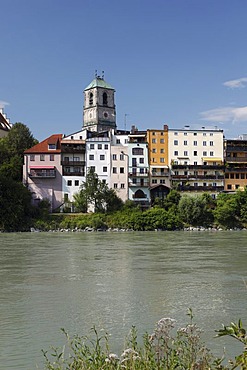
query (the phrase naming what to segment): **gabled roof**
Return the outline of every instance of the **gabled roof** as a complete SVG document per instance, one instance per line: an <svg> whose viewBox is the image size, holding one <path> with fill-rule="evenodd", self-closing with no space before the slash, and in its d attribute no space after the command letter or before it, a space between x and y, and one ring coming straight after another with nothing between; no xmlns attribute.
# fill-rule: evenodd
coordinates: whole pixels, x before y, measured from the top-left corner
<svg viewBox="0 0 247 370"><path fill-rule="evenodd" d="M108 89L114 90L114 88L110 85L101 77L97 76L83 91L88 90L92 88L98 87Z"/></svg>
<svg viewBox="0 0 247 370"><path fill-rule="evenodd" d="M61 142L63 135L61 134L56 134L52 135L41 142L37 144L31 148L24 151L26 152L23 153L27 154L44 153L44 154L49 153L49 154L60 153L61 151ZM54 144L56 145L56 149L49 149L49 144Z"/></svg>

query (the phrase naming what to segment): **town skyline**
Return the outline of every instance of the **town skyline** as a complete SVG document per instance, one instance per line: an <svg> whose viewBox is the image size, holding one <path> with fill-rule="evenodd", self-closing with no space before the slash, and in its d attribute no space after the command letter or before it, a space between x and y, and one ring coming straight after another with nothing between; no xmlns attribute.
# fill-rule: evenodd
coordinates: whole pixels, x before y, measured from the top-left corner
<svg viewBox="0 0 247 370"><path fill-rule="evenodd" d="M83 90L94 79L95 69L100 76L104 70L104 79L116 89L116 118L118 128L130 130L133 124L140 130L155 128L160 130L165 123L171 128L181 128L188 125L193 129L204 127L217 127L223 130L226 138L233 138L246 133L247 113L245 90L247 85L246 52L243 46L247 26L245 20L247 5L244 1L214 1L176 0L172 2L158 0L151 4L149 1L133 2L96 1L92 3L76 0L71 3L56 0L51 3L46 0L41 3L34 3L29 0L20 3L16 0L1 4L3 19L2 49L5 57L1 59L0 105L10 119L11 123L22 122L27 125L39 141L54 133L68 134L80 130L82 126Z"/></svg>

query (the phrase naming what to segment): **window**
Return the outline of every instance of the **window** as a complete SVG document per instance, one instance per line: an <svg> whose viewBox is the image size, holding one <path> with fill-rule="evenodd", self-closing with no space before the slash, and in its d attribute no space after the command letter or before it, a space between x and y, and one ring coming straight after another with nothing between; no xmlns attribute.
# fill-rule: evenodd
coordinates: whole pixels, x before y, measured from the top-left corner
<svg viewBox="0 0 247 370"><path fill-rule="evenodd" d="M241 173L241 179L242 179L246 178L244 177L244 173Z"/></svg>
<svg viewBox="0 0 247 370"><path fill-rule="evenodd" d="M174 155L177 156L178 156L178 151L174 151Z"/></svg>
<svg viewBox="0 0 247 370"><path fill-rule="evenodd" d="M115 173L117 173L117 168L115 167L113 167L113 173L117 174Z"/></svg>
<svg viewBox="0 0 247 370"><path fill-rule="evenodd" d="M162 139L164 138L160 139L160 143L163 144L164 143L164 139Z"/></svg>
<svg viewBox="0 0 247 370"><path fill-rule="evenodd" d="M237 176L234 178L239 179L239 174L237 172L235 176Z"/></svg>
<svg viewBox="0 0 247 370"><path fill-rule="evenodd" d="M232 189L232 185L231 184L227 184L227 189L230 190Z"/></svg>
<svg viewBox="0 0 247 370"><path fill-rule="evenodd" d="M143 155L143 148L135 147L137 148L133 148L132 150L132 154L135 155Z"/></svg>
<svg viewBox="0 0 247 370"><path fill-rule="evenodd" d="M178 132L174 132L174 135L178 135Z"/></svg>
<svg viewBox="0 0 247 370"><path fill-rule="evenodd" d="M95 166L92 166L90 167L93 172L95 172Z"/></svg>
<svg viewBox="0 0 247 370"><path fill-rule="evenodd" d="M187 176L188 175L188 171L184 171L184 175Z"/></svg>
<svg viewBox="0 0 247 370"><path fill-rule="evenodd" d="M139 162L140 164L144 164L144 158L142 156L140 159L139 157Z"/></svg>
<svg viewBox="0 0 247 370"><path fill-rule="evenodd" d="M50 161L54 161L54 154L51 154L50 157Z"/></svg>
<svg viewBox="0 0 247 370"><path fill-rule="evenodd" d="M210 151L210 156L214 156L214 152L212 151Z"/></svg>
<svg viewBox="0 0 247 370"><path fill-rule="evenodd" d="M121 143L119 138L118 140L117 138L116 143L116 144L120 144Z"/></svg>
<svg viewBox="0 0 247 370"><path fill-rule="evenodd" d="M105 155L100 155L100 160L105 160Z"/></svg>
<svg viewBox="0 0 247 370"><path fill-rule="evenodd" d="M207 185L207 183L204 182L203 185L205 188Z"/></svg>
<svg viewBox="0 0 247 370"><path fill-rule="evenodd" d="M33 155L30 155L30 161L35 161L35 155L31 154Z"/></svg>
<svg viewBox="0 0 247 370"><path fill-rule="evenodd" d="M94 155L92 154L89 155L89 160L94 160Z"/></svg>
<svg viewBox="0 0 247 370"><path fill-rule="evenodd" d="M187 140L184 141L184 142L185 147L186 146L188 145Z"/></svg>
<svg viewBox="0 0 247 370"><path fill-rule="evenodd" d="M120 188L123 189L125 188L125 184L123 183L121 183Z"/></svg>
<svg viewBox="0 0 247 370"><path fill-rule="evenodd" d="M75 186L79 186L79 180L75 180Z"/></svg>
<svg viewBox="0 0 247 370"><path fill-rule="evenodd" d="M105 144L104 147L105 150L108 150L108 144Z"/></svg>
<svg viewBox="0 0 247 370"><path fill-rule="evenodd" d="M197 151L194 151L194 156L197 156Z"/></svg>
<svg viewBox="0 0 247 370"><path fill-rule="evenodd" d="M135 178L133 178L132 181L133 184L136 184L137 183L137 179Z"/></svg>
<svg viewBox="0 0 247 370"><path fill-rule="evenodd" d="M226 173L225 175L225 179L226 177L228 180L229 176L229 173Z"/></svg>
<svg viewBox="0 0 247 370"><path fill-rule="evenodd" d="M187 136L187 132L184 132L184 136Z"/></svg>
<svg viewBox="0 0 247 370"><path fill-rule="evenodd" d="M69 199L68 194L69 193L65 193L64 196L64 202L68 202Z"/></svg>
<svg viewBox="0 0 247 370"><path fill-rule="evenodd" d="M105 165L103 168L103 172L107 172L107 167Z"/></svg>
<svg viewBox="0 0 247 370"><path fill-rule="evenodd" d="M120 167L120 173L122 173L123 175L124 171L124 167Z"/></svg>
<svg viewBox="0 0 247 370"><path fill-rule="evenodd" d="M207 151L203 151L203 156L207 156Z"/></svg>
<svg viewBox="0 0 247 370"><path fill-rule="evenodd" d="M217 183L215 182L213 182L213 186L216 187L217 185Z"/></svg>
<svg viewBox="0 0 247 370"><path fill-rule="evenodd" d="M72 186L72 180L68 180L67 182L67 186Z"/></svg>
<svg viewBox="0 0 247 370"><path fill-rule="evenodd" d="M206 136L206 133L204 131L203 136Z"/></svg>
<svg viewBox="0 0 247 370"><path fill-rule="evenodd" d="M178 140L174 140L174 145L178 145Z"/></svg>
<svg viewBox="0 0 247 370"><path fill-rule="evenodd" d="M214 142L212 141L210 141L210 146L213 146L214 144Z"/></svg>
<svg viewBox="0 0 247 370"><path fill-rule="evenodd" d="M179 171L175 170L174 173L177 177L179 175Z"/></svg>
<svg viewBox="0 0 247 370"><path fill-rule="evenodd" d="M197 182L193 184L195 185L193 186L198 187L198 183Z"/></svg>
<svg viewBox="0 0 247 370"><path fill-rule="evenodd" d="M48 144L48 149L51 150L56 150L56 144Z"/></svg>
<svg viewBox="0 0 247 370"><path fill-rule="evenodd" d="M213 133L210 133L210 136L213 136Z"/></svg>
<svg viewBox="0 0 247 370"><path fill-rule="evenodd" d="M152 179L152 184L157 184L157 179Z"/></svg>
<svg viewBox="0 0 247 370"><path fill-rule="evenodd" d="M126 145L128 143L128 139L125 139L124 143L125 142Z"/></svg>
<svg viewBox="0 0 247 370"><path fill-rule="evenodd" d="M89 105L93 105L93 94L92 91L89 95Z"/></svg>
<svg viewBox="0 0 247 370"><path fill-rule="evenodd" d="M140 168L140 174L144 174L144 168Z"/></svg>
<svg viewBox="0 0 247 370"><path fill-rule="evenodd" d="M40 161L44 161L45 160L45 156L46 155L42 154L40 156Z"/></svg>
<svg viewBox="0 0 247 370"><path fill-rule="evenodd" d="M104 178L102 181L103 184L106 184L106 180Z"/></svg>
<svg viewBox="0 0 247 370"><path fill-rule="evenodd" d="M164 153L164 149L162 149L164 148L160 149L160 153Z"/></svg>
<svg viewBox="0 0 247 370"><path fill-rule="evenodd" d="M194 133L194 136L197 136L197 133Z"/></svg>
<svg viewBox="0 0 247 370"><path fill-rule="evenodd" d="M152 135L155 136L157 134L154 132L152 132Z"/></svg>
<svg viewBox="0 0 247 370"><path fill-rule="evenodd" d="M155 163L156 163L156 158L152 158L152 162Z"/></svg>
<svg viewBox="0 0 247 370"><path fill-rule="evenodd" d="M160 179L160 184L165 184L165 179Z"/></svg>
<svg viewBox="0 0 247 370"><path fill-rule="evenodd" d="M120 160L123 161L124 159L124 154L120 154Z"/></svg>
<svg viewBox="0 0 247 370"><path fill-rule="evenodd" d="M188 156L188 151L184 151L184 156Z"/></svg>
<svg viewBox="0 0 247 370"><path fill-rule="evenodd" d="M240 185L238 184L236 184L235 187L235 189L238 189Z"/></svg>
<svg viewBox="0 0 247 370"><path fill-rule="evenodd" d="M156 139L152 139L152 143L156 143Z"/></svg>
<svg viewBox="0 0 247 370"><path fill-rule="evenodd" d="M164 136L164 133L162 132L159 134L162 136Z"/></svg>
<svg viewBox="0 0 247 370"><path fill-rule="evenodd" d="M154 147L152 150L152 153L156 153L156 149Z"/></svg>
<svg viewBox="0 0 247 370"><path fill-rule="evenodd" d="M115 154L113 154L112 158L113 160L117 160L117 155Z"/></svg>
<svg viewBox="0 0 247 370"><path fill-rule="evenodd" d="M197 141L195 141L193 142L194 146L197 146Z"/></svg>
<svg viewBox="0 0 247 370"><path fill-rule="evenodd" d="M203 146L207 146L207 142L205 141L203 141Z"/></svg>
<svg viewBox="0 0 247 370"><path fill-rule="evenodd" d="M94 144L90 144L90 149L94 149Z"/></svg>
<svg viewBox="0 0 247 370"><path fill-rule="evenodd" d="M107 99L107 94L105 91L103 94L103 105L107 105L108 104Z"/></svg>
<svg viewBox="0 0 247 370"><path fill-rule="evenodd" d="M160 160L161 163L164 163L164 157L161 157Z"/></svg>
<svg viewBox="0 0 247 370"><path fill-rule="evenodd" d="M82 140L82 136L80 136L79 139Z"/></svg>
<svg viewBox="0 0 247 370"><path fill-rule="evenodd" d="M114 183L114 189L117 189L118 188L118 184L116 183Z"/></svg>
<svg viewBox="0 0 247 370"><path fill-rule="evenodd" d="M194 161L194 165L196 166L197 165L197 161Z"/></svg>
<svg viewBox="0 0 247 370"><path fill-rule="evenodd" d="M98 144L98 149L102 149L102 144Z"/></svg>

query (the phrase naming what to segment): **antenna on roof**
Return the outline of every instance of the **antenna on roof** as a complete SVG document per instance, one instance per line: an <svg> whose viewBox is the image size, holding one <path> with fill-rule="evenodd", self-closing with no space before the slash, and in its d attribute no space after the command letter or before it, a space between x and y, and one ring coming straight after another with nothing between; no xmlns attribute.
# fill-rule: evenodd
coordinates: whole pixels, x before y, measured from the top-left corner
<svg viewBox="0 0 247 370"><path fill-rule="evenodd" d="M104 71L102 71L102 79L104 79Z"/></svg>
<svg viewBox="0 0 247 370"><path fill-rule="evenodd" d="M97 70L95 70L95 78L97 78Z"/></svg>

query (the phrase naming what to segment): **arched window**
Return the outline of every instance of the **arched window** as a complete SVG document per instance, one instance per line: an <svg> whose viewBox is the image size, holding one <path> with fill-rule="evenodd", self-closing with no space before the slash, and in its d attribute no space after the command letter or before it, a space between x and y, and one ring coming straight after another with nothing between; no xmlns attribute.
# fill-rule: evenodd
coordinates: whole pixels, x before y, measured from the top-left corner
<svg viewBox="0 0 247 370"><path fill-rule="evenodd" d="M141 190L139 190L141 189L137 190L133 196L134 199L141 199L146 198L146 194Z"/></svg>
<svg viewBox="0 0 247 370"><path fill-rule="evenodd" d="M108 103L107 98L107 94L105 91L103 94L103 105L107 105Z"/></svg>
<svg viewBox="0 0 247 370"><path fill-rule="evenodd" d="M89 105L93 105L93 94L92 91L89 95Z"/></svg>
<svg viewBox="0 0 247 370"><path fill-rule="evenodd" d="M143 155L143 149L144 148L136 147L132 149L132 154L135 155Z"/></svg>

